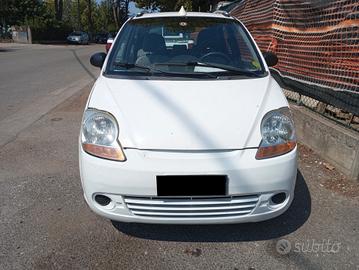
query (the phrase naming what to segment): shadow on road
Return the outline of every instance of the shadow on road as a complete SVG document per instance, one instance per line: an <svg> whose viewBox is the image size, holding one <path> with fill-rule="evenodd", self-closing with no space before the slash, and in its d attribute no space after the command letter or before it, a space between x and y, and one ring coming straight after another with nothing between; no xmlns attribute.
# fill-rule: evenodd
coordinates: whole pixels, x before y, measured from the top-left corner
<svg viewBox="0 0 359 270"><path fill-rule="evenodd" d="M302 174L298 170L295 192L295 196L291 206L284 214L274 219L257 223L234 224L228 225L164 225L146 224L118 223L116 228L121 232L134 237L142 238L152 240L169 241L192 242L228 242L251 241L268 240L282 237L295 231L303 225L309 217L311 212L311 198L310 193Z"/></svg>
<svg viewBox="0 0 359 270"><path fill-rule="evenodd" d="M72 52L74 56L77 61L82 67L89 76L94 80L98 79L97 78L86 66L81 60L77 54L76 50L75 49L71 49Z"/></svg>
<svg viewBox="0 0 359 270"><path fill-rule="evenodd" d="M14 51L14 49L6 48L0 48L0 53L2 53Z"/></svg>

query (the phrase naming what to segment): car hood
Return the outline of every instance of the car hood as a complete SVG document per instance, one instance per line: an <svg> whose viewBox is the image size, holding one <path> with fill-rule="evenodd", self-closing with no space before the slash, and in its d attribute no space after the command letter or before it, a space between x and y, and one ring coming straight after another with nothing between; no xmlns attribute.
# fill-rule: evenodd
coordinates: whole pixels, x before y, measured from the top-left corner
<svg viewBox="0 0 359 270"><path fill-rule="evenodd" d="M100 77L96 83L88 106L108 111L114 115L118 122L120 131L119 140L124 148L178 150L188 150L241 149L251 147L258 147L261 140L260 131L260 122L264 114L268 109L267 99L271 91L278 96L277 101L269 107L278 107L285 106L286 102L277 84L273 87L273 79L269 76L263 78L253 79L231 80L172 81L164 80L131 80Z"/></svg>

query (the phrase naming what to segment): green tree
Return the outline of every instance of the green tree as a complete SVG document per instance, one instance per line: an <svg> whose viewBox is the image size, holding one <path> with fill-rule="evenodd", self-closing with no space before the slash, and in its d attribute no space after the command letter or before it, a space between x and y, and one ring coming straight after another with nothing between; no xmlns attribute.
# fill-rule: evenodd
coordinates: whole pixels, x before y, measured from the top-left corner
<svg viewBox="0 0 359 270"><path fill-rule="evenodd" d="M0 25L29 25L33 31L33 38L39 40L63 40L70 31L75 30L81 30L86 31L92 34L99 32L112 31L116 31L119 27L128 17L128 8L130 0L35 0L0 0ZM117 24L115 22L116 18Z"/></svg>
<svg viewBox="0 0 359 270"><path fill-rule="evenodd" d="M87 10L88 20L88 24L90 36L91 37L93 33L93 24L92 11L93 7L92 6L93 4L91 0L87 0Z"/></svg>
<svg viewBox="0 0 359 270"><path fill-rule="evenodd" d="M113 31L118 28L115 24L112 7L112 1L110 0L106 0L99 3L93 13L94 28L96 32L100 32Z"/></svg>
<svg viewBox="0 0 359 270"><path fill-rule="evenodd" d="M9 19L9 15L10 11L13 6L12 0L3 0L1 1L0 2L0 25L7 25Z"/></svg>
<svg viewBox="0 0 359 270"><path fill-rule="evenodd" d="M136 0L136 5L140 8L144 8L150 10L172 11L179 10L181 6L183 6L189 11L209 11L211 7L215 5L218 1L214 0L177 0L173 1L163 0Z"/></svg>
<svg viewBox="0 0 359 270"><path fill-rule="evenodd" d="M1 0L1 8L0 13L4 24L21 24L33 20L44 12L44 2L37 0L5 0L3 3Z"/></svg>
<svg viewBox="0 0 359 270"><path fill-rule="evenodd" d="M60 21L62 20L63 12L63 0L54 0L55 16L56 20Z"/></svg>
<svg viewBox="0 0 359 270"><path fill-rule="evenodd" d="M127 20L128 16L129 8L129 4L130 0L114 0L113 5L113 13L115 21L118 27L119 27Z"/></svg>
<svg viewBox="0 0 359 270"><path fill-rule="evenodd" d="M149 10L154 10L169 11L173 11L175 7L177 1L156 0L155 0L135 0L136 4L139 8L143 8Z"/></svg>

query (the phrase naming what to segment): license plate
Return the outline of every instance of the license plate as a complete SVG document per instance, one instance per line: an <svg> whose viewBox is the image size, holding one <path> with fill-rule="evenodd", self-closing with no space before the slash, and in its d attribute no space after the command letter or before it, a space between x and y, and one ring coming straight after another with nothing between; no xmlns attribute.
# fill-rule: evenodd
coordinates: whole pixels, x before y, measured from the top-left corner
<svg viewBox="0 0 359 270"><path fill-rule="evenodd" d="M163 176L157 176L157 195L160 196L225 196L227 193L227 187L228 177L225 175L165 175Z"/></svg>

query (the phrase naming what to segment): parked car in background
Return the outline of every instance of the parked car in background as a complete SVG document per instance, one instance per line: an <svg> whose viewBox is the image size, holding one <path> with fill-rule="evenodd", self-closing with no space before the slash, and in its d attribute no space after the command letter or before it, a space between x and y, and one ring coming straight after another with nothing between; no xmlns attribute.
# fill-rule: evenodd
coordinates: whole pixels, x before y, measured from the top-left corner
<svg viewBox="0 0 359 270"><path fill-rule="evenodd" d="M68 35L67 39L68 43L75 44L86 44L86 46L89 42L89 36L86 32L80 31L75 31Z"/></svg>
<svg viewBox="0 0 359 270"><path fill-rule="evenodd" d="M106 44L108 39L113 37L111 33L100 33L96 35L95 38L95 42L99 44Z"/></svg>
<svg viewBox="0 0 359 270"><path fill-rule="evenodd" d="M262 54L248 31L240 21L225 14L186 12L182 7L181 12L140 14L127 21L116 38L108 55L103 52L92 55L91 63L102 70L93 88L85 109L79 141L80 174L85 199L93 211L112 220L115 225L121 222L202 224L220 223L256 222L276 217L287 210L293 199L297 173L297 146L294 125L287 101L280 86L270 75L269 66L275 66L278 60L273 53ZM169 29L170 34L163 34L162 29ZM193 46L187 46L189 40L193 40Z"/></svg>

